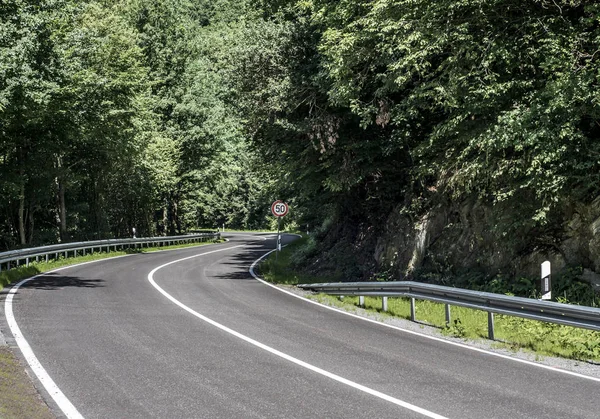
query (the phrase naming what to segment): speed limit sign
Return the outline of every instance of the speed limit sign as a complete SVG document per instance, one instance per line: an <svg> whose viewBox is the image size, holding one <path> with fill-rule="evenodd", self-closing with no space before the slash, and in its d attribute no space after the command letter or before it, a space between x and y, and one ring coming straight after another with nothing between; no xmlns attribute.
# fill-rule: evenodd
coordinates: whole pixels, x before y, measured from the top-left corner
<svg viewBox="0 0 600 419"><path fill-rule="evenodd" d="M271 206L271 212L277 217L281 217L285 216L288 212L289 209L287 204L280 200L276 200Z"/></svg>

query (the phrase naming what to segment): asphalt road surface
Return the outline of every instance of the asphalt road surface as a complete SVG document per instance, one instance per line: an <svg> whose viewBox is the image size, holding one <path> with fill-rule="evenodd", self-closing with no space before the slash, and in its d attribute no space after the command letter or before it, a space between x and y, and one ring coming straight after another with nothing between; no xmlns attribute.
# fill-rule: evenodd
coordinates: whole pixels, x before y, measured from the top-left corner
<svg viewBox="0 0 600 419"><path fill-rule="evenodd" d="M122 257L69 268L26 283L15 294L12 303L14 319L33 354L73 408L66 412L73 417L96 418L407 418L435 417L462 418L598 418L600 414L597 397L600 393L600 382L489 355L373 324L295 298L255 280L248 271L254 261L274 246L273 235L237 235L224 244ZM62 402L55 402L46 390L42 393L58 416L64 416Z"/></svg>

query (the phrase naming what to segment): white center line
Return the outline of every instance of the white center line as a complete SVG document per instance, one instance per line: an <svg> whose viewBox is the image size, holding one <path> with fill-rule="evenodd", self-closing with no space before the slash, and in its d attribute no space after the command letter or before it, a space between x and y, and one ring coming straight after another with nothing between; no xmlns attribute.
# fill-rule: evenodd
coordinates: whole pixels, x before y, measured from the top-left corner
<svg viewBox="0 0 600 419"><path fill-rule="evenodd" d="M196 255L176 260L159 266L152 270L148 275L148 281L162 294L172 302L187 312L219 329L236 337L248 343L295 364L341 383L409 410L419 413L427 417L437 419L446 419L445 417L417 406L393 397L337 375L300 360L257 341L225 326L193 310L173 297L157 284L154 279L154 274L159 270L167 266L196 257L244 246L240 245Z"/></svg>

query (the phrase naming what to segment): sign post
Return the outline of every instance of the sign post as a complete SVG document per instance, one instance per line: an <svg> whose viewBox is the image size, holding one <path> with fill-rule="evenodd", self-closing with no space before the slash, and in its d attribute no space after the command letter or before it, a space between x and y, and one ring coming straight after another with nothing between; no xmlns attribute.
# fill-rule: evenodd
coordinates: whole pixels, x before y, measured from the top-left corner
<svg viewBox="0 0 600 419"><path fill-rule="evenodd" d="M278 231L277 235L276 254L276 261L278 258L278 254L281 250L281 237L280 230L281 218L287 214L289 210L288 205L284 202L280 200L276 200L278 201L273 202L271 206L271 210L272 214L278 218Z"/></svg>
<svg viewBox="0 0 600 419"><path fill-rule="evenodd" d="M541 290L542 294L541 299L544 300L551 300L551 265L550 261L544 261L541 266Z"/></svg>

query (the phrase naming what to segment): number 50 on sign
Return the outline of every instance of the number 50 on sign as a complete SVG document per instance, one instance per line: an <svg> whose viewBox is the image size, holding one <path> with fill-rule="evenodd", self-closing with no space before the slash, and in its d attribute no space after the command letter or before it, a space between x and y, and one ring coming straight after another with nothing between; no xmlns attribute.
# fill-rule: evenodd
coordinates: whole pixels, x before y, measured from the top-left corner
<svg viewBox="0 0 600 419"><path fill-rule="evenodd" d="M277 217L281 217L285 216L288 212L289 209L287 204L280 200L276 200L271 206L271 212Z"/></svg>

